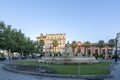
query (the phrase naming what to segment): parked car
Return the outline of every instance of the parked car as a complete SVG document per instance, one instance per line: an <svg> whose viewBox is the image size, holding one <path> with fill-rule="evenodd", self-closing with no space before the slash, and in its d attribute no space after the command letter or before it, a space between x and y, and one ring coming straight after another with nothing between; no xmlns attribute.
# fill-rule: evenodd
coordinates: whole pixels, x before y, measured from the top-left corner
<svg viewBox="0 0 120 80"><path fill-rule="evenodd" d="M31 56L32 54L32 58L39 58L40 56L40 54L38 53L32 53Z"/></svg>
<svg viewBox="0 0 120 80"><path fill-rule="evenodd" d="M7 58L4 57L0 57L0 61L3 61Z"/></svg>

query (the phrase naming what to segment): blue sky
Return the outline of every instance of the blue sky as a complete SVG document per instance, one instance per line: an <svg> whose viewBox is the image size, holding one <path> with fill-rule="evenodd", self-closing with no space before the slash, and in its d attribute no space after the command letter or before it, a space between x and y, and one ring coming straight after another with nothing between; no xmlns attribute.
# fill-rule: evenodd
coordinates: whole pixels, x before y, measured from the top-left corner
<svg viewBox="0 0 120 80"><path fill-rule="evenodd" d="M10 24L14 27L13 28L21 29L23 33L25 33L26 36L29 37L34 40L40 35L40 33L46 34L55 33L66 33L67 39L67 40L71 41L75 40L76 41L81 41L83 42L88 41L93 42L97 42L100 40L104 40L106 43L109 39L114 38L115 38L117 33L120 32L120 0L0 0L0 20L4 21L6 24Z"/></svg>

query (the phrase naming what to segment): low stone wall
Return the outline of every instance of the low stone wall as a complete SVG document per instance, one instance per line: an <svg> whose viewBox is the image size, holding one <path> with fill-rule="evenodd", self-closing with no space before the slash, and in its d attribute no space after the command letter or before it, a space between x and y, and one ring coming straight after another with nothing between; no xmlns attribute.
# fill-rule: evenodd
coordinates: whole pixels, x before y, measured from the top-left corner
<svg viewBox="0 0 120 80"><path fill-rule="evenodd" d="M52 72L50 71L51 72L47 72L47 69L49 71L49 68L45 67L42 68L41 66L36 66L22 65L17 65L10 63L12 64L5 64L3 67L4 69L10 71L18 73L30 74L35 75L49 77L62 78L66 78L81 79L96 80L103 80L105 78L109 78L113 76L111 74L105 75L69 75L55 74L53 70Z"/></svg>

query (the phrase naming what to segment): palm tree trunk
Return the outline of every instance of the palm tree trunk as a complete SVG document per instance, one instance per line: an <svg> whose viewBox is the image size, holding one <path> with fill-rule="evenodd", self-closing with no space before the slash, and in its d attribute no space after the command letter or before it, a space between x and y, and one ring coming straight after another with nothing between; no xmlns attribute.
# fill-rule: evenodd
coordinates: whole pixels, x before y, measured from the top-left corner
<svg viewBox="0 0 120 80"><path fill-rule="evenodd" d="M74 48L73 50L73 57L74 55Z"/></svg>
<svg viewBox="0 0 120 80"><path fill-rule="evenodd" d="M93 49L94 49L92 45L92 55L94 54L94 50Z"/></svg>
<svg viewBox="0 0 120 80"><path fill-rule="evenodd" d="M88 51L88 47L87 50L87 56L89 56Z"/></svg>
<svg viewBox="0 0 120 80"><path fill-rule="evenodd" d="M101 53L101 47L100 49L100 55Z"/></svg>
<svg viewBox="0 0 120 80"><path fill-rule="evenodd" d="M54 46L53 48L53 54L54 52Z"/></svg>
<svg viewBox="0 0 120 80"><path fill-rule="evenodd" d="M55 54L56 52L56 46L55 48Z"/></svg>
<svg viewBox="0 0 120 80"><path fill-rule="evenodd" d="M86 47L86 49L86 55L89 55L87 54L88 52Z"/></svg>
<svg viewBox="0 0 120 80"><path fill-rule="evenodd" d="M86 54L86 48L84 48L84 54Z"/></svg>

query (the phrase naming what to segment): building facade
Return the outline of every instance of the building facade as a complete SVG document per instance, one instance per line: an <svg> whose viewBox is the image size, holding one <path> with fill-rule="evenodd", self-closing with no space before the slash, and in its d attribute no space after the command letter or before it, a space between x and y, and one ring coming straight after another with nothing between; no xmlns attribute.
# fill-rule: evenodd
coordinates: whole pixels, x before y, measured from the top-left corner
<svg viewBox="0 0 120 80"><path fill-rule="evenodd" d="M63 52L61 51L65 48L66 38L66 34L49 34L43 35L42 32L38 38L37 36L37 40L39 43L40 40L44 40L45 44L44 48L46 53L49 52L56 52L54 51L59 52ZM57 40L58 46L57 45L56 50L54 50L53 45L53 41L56 40Z"/></svg>
<svg viewBox="0 0 120 80"><path fill-rule="evenodd" d="M105 46L101 48L101 52L100 49L98 46L98 43L90 43L90 47L86 49L84 43L85 42L79 42L81 41L77 42L76 41L77 47L76 46L75 51L73 55L73 51L70 43L69 45L68 42L66 45L66 34L45 34L47 35L40 34L39 38L38 36L37 39L38 43L40 40L44 40L45 44L44 49L46 50L44 50L46 54L44 55L48 56L51 55L46 53L60 52L62 52L60 53L64 55L64 53L68 52L68 54L69 52L71 56L73 56L78 55L76 56L80 55L93 56L94 54L98 54L99 56L101 55L105 55L103 56L107 59L108 58L112 58L112 52L113 54L112 49L108 44L109 43L105 43ZM57 40L58 46L57 45L56 50L54 50L53 43L54 40ZM118 43L118 48L120 45L120 32L118 35L117 33Z"/></svg>
<svg viewBox="0 0 120 80"><path fill-rule="evenodd" d="M93 56L95 54L101 55L101 54L104 55L105 58L111 58L112 57L112 48L108 46L108 43L105 43L105 46L103 48L102 47L100 52L100 48L97 46L98 43L91 43L90 46L88 49L87 48L85 48L84 43L81 42L77 42L77 44L78 46L76 47L75 52L77 56L77 54L82 54L83 55L83 54L88 56L89 55L89 56ZM100 53L101 52L101 53Z"/></svg>

